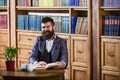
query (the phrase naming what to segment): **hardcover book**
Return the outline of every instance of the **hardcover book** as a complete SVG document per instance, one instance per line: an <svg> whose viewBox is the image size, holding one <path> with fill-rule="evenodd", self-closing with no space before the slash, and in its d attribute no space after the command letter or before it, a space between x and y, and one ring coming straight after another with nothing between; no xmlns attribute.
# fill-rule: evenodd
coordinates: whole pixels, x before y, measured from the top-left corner
<svg viewBox="0 0 120 80"><path fill-rule="evenodd" d="M50 63L45 66L41 66L39 65L40 66L36 65L34 66L34 70L36 70L47 69L56 67L58 64L56 63Z"/></svg>

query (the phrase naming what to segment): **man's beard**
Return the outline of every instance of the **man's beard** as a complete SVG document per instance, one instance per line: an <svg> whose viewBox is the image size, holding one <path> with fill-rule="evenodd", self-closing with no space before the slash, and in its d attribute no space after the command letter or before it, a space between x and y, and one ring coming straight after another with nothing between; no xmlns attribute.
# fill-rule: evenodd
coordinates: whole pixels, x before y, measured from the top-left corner
<svg viewBox="0 0 120 80"><path fill-rule="evenodd" d="M51 39L51 38L54 34L54 30L51 31L49 30L45 31L43 31L42 34L43 37L45 37L45 39Z"/></svg>

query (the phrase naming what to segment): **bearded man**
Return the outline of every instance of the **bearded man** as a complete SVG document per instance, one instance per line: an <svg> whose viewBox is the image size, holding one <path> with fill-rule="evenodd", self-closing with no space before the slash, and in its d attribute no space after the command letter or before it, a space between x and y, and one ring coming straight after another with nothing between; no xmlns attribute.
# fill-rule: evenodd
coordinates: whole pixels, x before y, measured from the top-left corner
<svg viewBox="0 0 120 80"><path fill-rule="evenodd" d="M67 67L68 63L68 55L67 42L66 40L57 36L54 31L55 29L55 23L52 18L48 17L44 17L42 20L42 34L41 36L37 36L35 43L33 47L29 58L29 62L35 65L38 65L45 66L49 63L57 63L58 65L54 67L56 68L60 68L65 69ZM64 80L64 76L63 75L61 80Z"/></svg>

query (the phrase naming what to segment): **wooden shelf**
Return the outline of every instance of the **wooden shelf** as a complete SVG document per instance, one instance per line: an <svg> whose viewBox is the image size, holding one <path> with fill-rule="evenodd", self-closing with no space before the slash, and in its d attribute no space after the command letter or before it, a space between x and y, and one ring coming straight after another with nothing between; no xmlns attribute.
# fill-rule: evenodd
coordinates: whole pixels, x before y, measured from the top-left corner
<svg viewBox="0 0 120 80"><path fill-rule="evenodd" d="M120 39L120 36L101 36L101 38L105 38L114 39Z"/></svg>
<svg viewBox="0 0 120 80"><path fill-rule="evenodd" d="M76 34L64 33L54 32L59 35L61 34L62 35L72 35L75 36L73 35L84 37L88 37L88 35L82 34ZM41 35L41 31L37 31L27 30L17 30L17 32L30 33L40 33Z"/></svg>
<svg viewBox="0 0 120 80"><path fill-rule="evenodd" d="M120 7L102 7L100 8L106 11L120 11Z"/></svg>
<svg viewBox="0 0 120 80"><path fill-rule="evenodd" d="M88 37L88 35L82 34L70 34L73 36L77 36L84 37Z"/></svg>
<svg viewBox="0 0 120 80"><path fill-rule="evenodd" d="M79 10L84 11L88 11L88 7L82 7L84 6L76 7L77 6L73 7L75 6L69 8L73 8L73 10Z"/></svg>
<svg viewBox="0 0 120 80"><path fill-rule="evenodd" d="M30 33L37 33L41 34L42 32L41 31L37 31L27 30L17 30L17 32ZM70 33L62 33L54 32L57 34L68 35Z"/></svg>
<svg viewBox="0 0 120 80"><path fill-rule="evenodd" d="M15 7L19 10L28 10L29 11L34 10L32 11L41 10L58 10L56 11L61 10L69 10L69 7L32 7L20 6Z"/></svg>
<svg viewBox="0 0 120 80"><path fill-rule="evenodd" d="M7 6L0 6L0 10L7 10Z"/></svg>
<svg viewBox="0 0 120 80"><path fill-rule="evenodd" d="M41 10L58 10L56 11L61 10L68 10L72 8L74 10L78 10L87 11L89 9L86 7L82 7L76 6L78 7L74 6L70 7L71 6L67 6L53 7L32 7L26 6L28 7L24 6L17 6L16 8L19 10L29 10L27 11L34 10L32 11Z"/></svg>
<svg viewBox="0 0 120 80"><path fill-rule="evenodd" d="M0 29L0 32L4 32L8 31L8 29Z"/></svg>
<svg viewBox="0 0 120 80"><path fill-rule="evenodd" d="M40 33L41 35L41 31L37 31L27 30L17 30L17 32L21 32L25 33L23 32L27 33L25 32L30 33Z"/></svg>

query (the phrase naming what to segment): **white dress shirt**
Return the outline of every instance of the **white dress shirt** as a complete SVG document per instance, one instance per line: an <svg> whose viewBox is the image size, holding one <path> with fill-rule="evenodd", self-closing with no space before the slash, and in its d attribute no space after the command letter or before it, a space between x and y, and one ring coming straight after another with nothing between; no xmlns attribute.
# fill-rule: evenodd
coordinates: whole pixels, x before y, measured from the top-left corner
<svg viewBox="0 0 120 80"><path fill-rule="evenodd" d="M51 51L53 44L54 39L50 40L46 40L46 49L49 53Z"/></svg>

